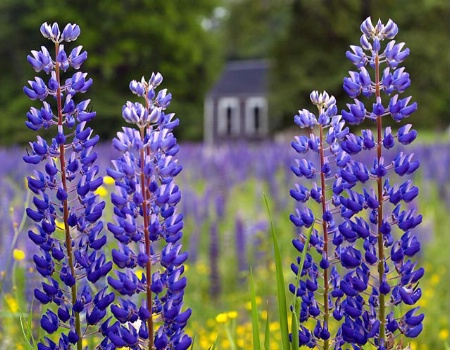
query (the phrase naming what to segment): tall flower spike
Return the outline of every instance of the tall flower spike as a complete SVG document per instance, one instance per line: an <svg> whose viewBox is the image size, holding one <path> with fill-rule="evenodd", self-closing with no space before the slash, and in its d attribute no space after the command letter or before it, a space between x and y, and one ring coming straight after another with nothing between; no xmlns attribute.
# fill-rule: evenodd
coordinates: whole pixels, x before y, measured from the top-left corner
<svg viewBox="0 0 450 350"><path fill-rule="evenodd" d="M67 56L61 43L75 40L81 31L77 25L67 25L62 35L56 22L51 27L45 23L41 27L41 33L55 43L55 58L51 57L49 51L44 47L28 56L28 61L37 72L42 70L50 76L47 84L38 76L24 88L25 94L33 100L43 100L41 109L31 107L26 124L32 130L55 128L55 137L48 141L39 136L35 142L30 142L30 151L23 158L25 162L43 166L36 169L33 176L28 177L28 187L34 193L33 206L27 209L27 214L35 223L35 228L27 233L29 237L39 248L41 252L33 256L37 271L46 279L41 288L35 289L34 295L42 304L53 304L56 313L49 308L41 319L40 325L49 335L61 330L58 349L71 349L74 344L80 350L85 334L96 332L109 304L113 301L115 295L104 290L92 295L98 288L93 286L112 269L112 263L107 260L101 248L106 244L106 237L103 233L103 223L100 219L105 205L94 192L102 183L102 177L98 176L99 168L95 163L97 155L94 149L99 139L86 124L95 116L95 112L87 111L89 100L79 100L79 96L87 91L93 80L86 78L86 73L76 73L62 82L62 72L71 68L78 69L82 62L73 63ZM47 337L44 343L37 344L39 349L56 349L56 344ZM88 57L85 51L82 56Z"/></svg>
<svg viewBox="0 0 450 350"><path fill-rule="evenodd" d="M298 136L292 146L300 156L292 170L297 177L309 180L318 179L309 188L301 184L296 184L295 189L290 190L291 195L298 203L297 213L291 216L291 220L300 230L298 238L293 241L294 247L301 253L314 248L321 260L315 261L310 253L306 253L304 262L298 257L296 263L292 265L292 270L297 276L296 285L290 284L290 290L294 295L292 310L301 323L307 322L311 317L315 319L315 329L308 329L301 325L297 335L299 344L311 347L320 346L328 350L334 341L334 336L329 333L330 316L334 312L331 301L336 284L332 282L339 279L336 269L330 269L331 265L334 261L330 244L334 243L337 238L338 231L333 217L338 211L332 199L331 183L334 179L335 159L340 148L335 146L348 132L348 128L344 129L341 120L341 116L337 115L336 99L325 92L321 93L313 91L310 96L312 103L318 107L318 117L305 109L293 118L295 123L302 128L311 128L318 127L318 135ZM308 231L310 236L308 247L303 243L307 240ZM306 154L312 152L311 156L306 159ZM318 309L319 304L323 305L323 310ZM314 216L313 212L319 212L318 217ZM309 208L304 207L305 203L309 203ZM310 210L316 206L321 209ZM302 271L298 265L302 265Z"/></svg>
<svg viewBox="0 0 450 350"><path fill-rule="evenodd" d="M292 146L301 156L291 168L296 176L313 181L320 177L321 183L297 184L290 194L297 202L296 214L291 215L291 221L300 229L299 238L292 243L299 252L315 248L316 254L306 252L305 261L298 258L292 269L297 276L297 284L289 287L297 300L292 309L304 324L311 316L316 320L309 329L301 323L298 333L299 345L338 350L352 348L359 349L368 346L383 350L404 344L404 338L416 338L422 330L423 316L416 305L422 294L418 282L425 272L412 259L420 250L420 244L413 232L422 219L414 210L403 206L418 196L418 189L410 179L400 180L404 176L411 174L418 168L420 162L413 158L413 154L404 150L396 155L396 142L407 145L414 141L418 133L408 124L402 125L396 133L393 127L383 128L383 118L392 117L397 123L410 116L418 107L411 97L399 97L410 85L409 75L400 65L410 52L402 43L397 44L392 40L382 47L382 41L394 39L399 30L390 19L386 25L379 20L375 26L369 18L362 23L361 46L352 46L346 57L358 68L344 79L343 88L355 102L342 112L342 118L335 115L335 101L325 93L312 92L311 100L320 109L318 118L304 109L293 119L301 128L319 126L319 136L298 136ZM344 123L361 124L366 118L376 123L376 131L362 130L361 135L349 133ZM360 96L374 98L376 102L366 107ZM317 152L319 161L303 156L309 151ZM323 332L333 321L337 333ZM325 146L322 128L328 126L329 130ZM318 308L317 294L323 296L322 309ZM314 201L323 207L319 210L311 210ZM395 307L403 303L403 315ZM310 229L309 246L305 244ZM321 226L322 236L315 226ZM313 213L320 213L322 217L315 217ZM391 185L394 179L399 182ZM326 185L331 179L332 185Z"/></svg>
<svg viewBox="0 0 450 350"><path fill-rule="evenodd" d="M373 120L376 124L376 136L367 140L370 130L363 130L363 136L348 135L343 148L354 153L364 155L363 159L368 159L364 166L369 170L370 164L370 154L373 154L369 177L364 179L348 176L361 170L361 163L351 159L339 172L337 182L353 186L357 183L363 185L363 195L351 190L346 189L340 197L340 202L345 205L346 223L341 229L344 239L343 244L362 245L361 262L357 262L356 255L348 255L348 246L339 249L338 256L350 263L349 273L356 274L359 268L369 272L369 283L373 288L368 303L364 303L361 313L350 315L341 329L342 337L345 342L361 346L370 343L380 349L387 349L388 339L397 339L397 333L401 333L406 337L415 337L421 332L421 327L410 328L393 326L396 322L392 319L393 305L403 304L414 305L421 296L417 283L423 274L423 269L417 269L410 259L419 251L420 246L412 231L421 221L421 216L412 211L402 210L402 202L409 202L417 196L418 190L408 179L392 185L390 180L408 174L412 174L418 167L419 163L409 154L401 152L395 156L396 148L396 141L406 145L412 142L417 134L410 124L400 127L397 133L390 127L383 128L383 118L391 116L397 123L410 116L417 108L417 103L410 103L411 97L398 98L410 85L409 75L404 68L399 66L409 54L409 49L404 49L404 43L396 44L394 40L388 41L383 50L381 42L387 39L393 39L398 32L398 26L390 20L385 25L379 20L375 26L369 18L362 23L361 47L351 46L353 53L347 51L347 56L358 69L358 72L350 72L350 78L344 78L344 90L356 101L356 105L348 105L348 111L342 111L343 118L353 124L360 124L366 118ZM354 293L341 282L341 288L346 295L341 301L340 307L344 309L355 302ZM366 107L358 98L361 94L367 97L375 96L375 103L370 107ZM395 160L387 164L387 151L395 154L388 157ZM405 255L407 247L406 240L414 247ZM406 309L407 313L403 317L408 318L411 312ZM366 74L369 69L373 70L372 74ZM354 336L357 329L360 336Z"/></svg>
<svg viewBox="0 0 450 350"><path fill-rule="evenodd" d="M161 73L152 74L149 80L134 81L130 82L130 90L135 94L145 99L145 104L128 102L123 106L122 113L124 120L138 128L125 127L112 142L121 155L119 159L113 161L114 169L107 169L108 174L115 179L116 192L112 194L111 199L114 205L115 223L109 223L108 227L119 242L119 250L113 250L113 261L121 271L117 272L117 278L108 277L109 284L122 295L118 305L111 306L111 311L118 321L105 329L105 333L116 347L127 346L134 349L187 349L192 343L191 338L183 332L191 313L191 309L183 310L183 300L186 277L182 277L184 270L183 262L187 259L187 253L181 251L183 217L175 208L181 197L180 191L173 179L182 170L175 157L178 151L178 146L172 131L180 121L174 118L174 114L166 114L165 110L171 101L171 94L164 90L155 93L156 88L162 81ZM146 294L140 302L137 294ZM144 273L137 275L138 269L142 269Z"/></svg>

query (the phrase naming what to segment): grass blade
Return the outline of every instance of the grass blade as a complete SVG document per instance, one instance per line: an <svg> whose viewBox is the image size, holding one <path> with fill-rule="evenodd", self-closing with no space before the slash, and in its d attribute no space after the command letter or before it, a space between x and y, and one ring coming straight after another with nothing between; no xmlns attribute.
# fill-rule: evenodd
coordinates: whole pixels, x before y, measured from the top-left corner
<svg viewBox="0 0 450 350"><path fill-rule="evenodd" d="M287 306L285 288L285 283L283 271L282 267L281 256L278 243L276 236L272 218L267 198L264 194L264 198L269 217L271 228L271 234L273 246L276 272L277 296L280 327L282 343L281 346L282 350L289 350L290 348L289 339L288 334L289 334L287 318Z"/></svg>
<svg viewBox="0 0 450 350"><path fill-rule="evenodd" d="M269 305L267 305L267 316L265 328L265 333L264 346L265 350L270 350L270 329L269 312Z"/></svg>
<svg viewBox="0 0 450 350"><path fill-rule="evenodd" d="M292 318L291 317L292 322L291 325L292 343L291 341L292 350L298 350L299 348L299 336L298 338L299 322L298 317L296 312L295 309L294 309L291 314Z"/></svg>
<svg viewBox="0 0 450 350"><path fill-rule="evenodd" d="M256 297L254 281L252 270L250 267L250 276L251 310L252 325L253 343L253 350L261 350L260 335L259 325L258 310L256 301Z"/></svg>
<svg viewBox="0 0 450 350"><path fill-rule="evenodd" d="M218 334L215 341L211 347L210 346L209 350L215 350L217 345L220 333L218 333Z"/></svg>
<svg viewBox="0 0 450 350"><path fill-rule="evenodd" d="M306 236L306 240L305 240L298 271L296 278L296 286L295 293L293 297L292 308L292 321L291 325L292 343L292 350L296 350L299 349L299 341L298 336L293 336L298 334L299 326L299 319L301 303L301 299L297 295L297 290L298 290L302 272L306 256L306 253L308 249L311 235L314 228L313 224Z"/></svg>

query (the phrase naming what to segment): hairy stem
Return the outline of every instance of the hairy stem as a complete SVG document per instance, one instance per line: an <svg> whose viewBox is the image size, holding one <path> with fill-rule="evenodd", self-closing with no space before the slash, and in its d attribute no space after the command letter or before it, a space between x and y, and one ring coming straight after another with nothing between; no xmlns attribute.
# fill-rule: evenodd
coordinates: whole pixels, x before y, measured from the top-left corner
<svg viewBox="0 0 450 350"><path fill-rule="evenodd" d="M377 219L378 231L378 256L379 258L378 263L379 283L381 284L385 272L384 269L384 262L385 258L384 254L383 237L381 230L383 218L383 177L377 177L377 186L378 202L379 202ZM379 319L380 323L379 342L380 346L385 344L385 295L381 293L379 295ZM382 155L382 116L377 116L377 155L378 163L379 165ZM379 78L380 70L378 53L375 57L375 85L376 91L375 91L377 102L381 99L380 90L380 82Z"/></svg>
<svg viewBox="0 0 450 350"><path fill-rule="evenodd" d="M147 325L149 337L149 345L148 349L151 350L153 349L153 333L152 302L152 298L151 283L152 279L151 256L151 242L149 236L149 201L150 197L148 191L148 180L145 175L144 171L146 155L144 147L140 151L140 159L141 175L140 173L141 188L143 199L143 214L144 228L145 250L148 260L146 264L146 293L147 307L151 314L147 321ZM140 133L142 142L144 143L145 133L145 127L140 127Z"/></svg>
<svg viewBox="0 0 450 350"><path fill-rule="evenodd" d="M325 214L326 210L326 190L325 175L323 171L323 167L325 163L324 151L323 146L323 127L320 123L319 127L320 135L320 144L319 148L320 160L321 171L320 171L322 194L321 202L322 206L322 214ZM329 318L329 305L328 301L329 293L329 267L324 270L324 290L323 294L324 312L324 328L325 326L325 322L328 326ZM325 258L328 259L328 237L327 222L322 219L322 224L324 243L324 250ZM329 339L324 340L324 350L329 350Z"/></svg>
<svg viewBox="0 0 450 350"><path fill-rule="evenodd" d="M66 198L63 202L63 217L65 236L65 243L67 251L68 264L72 275L75 279L75 283L71 288L71 293L72 305L75 305L77 297L77 281L73 259L72 244L72 239L68 222L69 214L68 201ZM62 97L60 83L60 76L59 63L56 61L55 70L56 79L58 84L56 99L57 97L58 125L58 132L63 132ZM68 193L67 187L66 172L65 149L64 144L59 144L59 156L62 186L65 192ZM82 340L83 336L81 330L80 316L78 312L74 312L75 320L75 326L76 332L79 337L77 344L77 350L82 350ZM58 57L59 48L59 44L55 42L55 57Z"/></svg>

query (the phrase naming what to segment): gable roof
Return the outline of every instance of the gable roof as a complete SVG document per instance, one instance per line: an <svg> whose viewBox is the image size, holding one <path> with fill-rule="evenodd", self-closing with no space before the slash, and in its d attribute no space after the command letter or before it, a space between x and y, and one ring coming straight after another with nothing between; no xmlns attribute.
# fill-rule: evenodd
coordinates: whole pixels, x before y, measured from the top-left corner
<svg viewBox="0 0 450 350"><path fill-rule="evenodd" d="M249 60L229 61L225 66L221 76L209 93L209 97L229 95L265 95L267 92L269 64L267 60L263 60Z"/></svg>

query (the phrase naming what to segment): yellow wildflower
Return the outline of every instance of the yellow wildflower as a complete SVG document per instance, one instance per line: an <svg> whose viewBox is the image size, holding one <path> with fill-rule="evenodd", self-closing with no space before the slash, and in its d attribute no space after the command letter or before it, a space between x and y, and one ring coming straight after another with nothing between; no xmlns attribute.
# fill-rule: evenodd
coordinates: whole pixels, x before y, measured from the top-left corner
<svg viewBox="0 0 450 350"><path fill-rule="evenodd" d="M63 231L64 229L65 231L65 226L64 222L58 219L56 219L55 222L55 224L58 229Z"/></svg>
<svg viewBox="0 0 450 350"><path fill-rule="evenodd" d="M107 190L104 186L100 186L100 188L99 186L95 192L95 194L100 195L98 196L104 197L108 195L108 191Z"/></svg>
<svg viewBox="0 0 450 350"><path fill-rule="evenodd" d="M106 185L114 185L115 181L112 177L108 176L104 176L103 179L103 183Z"/></svg>
<svg viewBox="0 0 450 350"><path fill-rule="evenodd" d="M439 333L439 338L442 340L447 340L449 336L449 333L447 329L442 329Z"/></svg>
<svg viewBox="0 0 450 350"><path fill-rule="evenodd" d="M221 323L226 323L228 319L227 313L219 313L216 317L216 322Z"/></svg>
<svg viewBox="0 0 450 350"><path fill-rule="evenodd" d="M144 274L144 270L140 269L139 269L135 271L136 278L137 276L139 279L143 279L142 278Z"/></svg>
<svg viewBox="0 0 450 350"><path fill-rule="evenodd" d="M16 261L20 261L25 259L25 252L22 250L18 249L14 249L13 252L13 257Z"/></svg>
<svg viewBox="0 0 450 350"><path fill-rule="evenodd" d="M440 280L440 278L439 274L434 273L431 277L430 281L431 283L431 285L435 286L435 285L439 284Z"/></svg>
<svg viewBox="0 0 450 350"><path fill-rule="evenodd" d="M5 298L6 303L8 306L11 312L15 313L19 311L19 306L17 301L12 295L8 294L6 294L4 298Z"/></svg>
<svg viewBox="0 0 450 350"><path fill-rule="evenodd" d="M228 313L226 314L229 319L233 319L237 318L238 314L237 311L228 311L230 312L226 312Z"/></svg>

